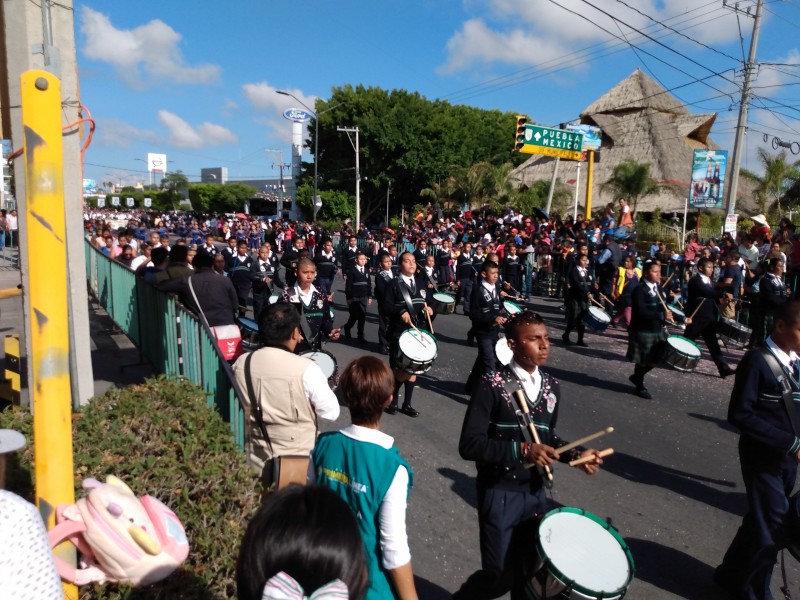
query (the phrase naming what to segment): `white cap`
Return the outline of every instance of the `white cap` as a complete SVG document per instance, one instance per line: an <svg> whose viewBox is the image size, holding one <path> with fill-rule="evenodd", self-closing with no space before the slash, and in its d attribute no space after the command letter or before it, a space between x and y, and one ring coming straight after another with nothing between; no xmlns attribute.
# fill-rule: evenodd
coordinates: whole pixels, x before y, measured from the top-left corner
<svg viewBox="0 0 800 600"><path fill-rule="evenodd" d="M12 429L0 429L0 454L11 453L24 448L26 444L26 440L24 435Z"/></svg>

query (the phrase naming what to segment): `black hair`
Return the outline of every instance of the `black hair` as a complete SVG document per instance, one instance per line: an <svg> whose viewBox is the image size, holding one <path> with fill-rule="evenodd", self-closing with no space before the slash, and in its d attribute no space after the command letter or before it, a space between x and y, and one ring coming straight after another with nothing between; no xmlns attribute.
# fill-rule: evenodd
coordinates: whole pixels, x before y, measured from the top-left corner
<svg viewBox="0 0 800 600"><path fill-rule="evenodd" d="M493 268L495 269L499 268L498 264L496 262L489 260L485 260L482 266L482 271L484 272L488 272L488 270Z"/></svg>
<svg viewBox="0 0 800 600"><path fill-rule="evenodd" d="M281 344L290 339L293 333L300 325L300 316L295 307L290 304L276 303L265 307L259 317L259 337L262 343L266 345L274 345Z"/></svg>
<svg viewBox="0 0 800 600"><path fill-rule="evenodd" d="M193 259L192 264L196 270L209 269L213 267L213 263L214 259L211 255L205 252L198 252Z"/></svg>
<svg viewBox="0 0 800 600"><path fill-rule="evenodd" d="M350 600L361 600L365 594L368 582L363 542L353 511L338 494L326 487L291 485L273 496L260 508L249 524L241 544L237 564L237 592L239 600L260 600L266 580L283 571L294 578L308 595L335 579L341 579L347 586Z"/></svg>
<svg viewBox="0 0 800 600"><path fill-rule="evenodd" d="M188 257L188 246L175 244L169 252L169 257L170 263L186 262Z"/></svg>
<svg viewBox="0 0 800 600"><path fill-rule="evenodd" d="M714 260L710 258L706 257L702 257L697 263L697 264L698 269L704 268L706 265L710 264L714 264Z"/></svg>
<svg viewBox="0 0 800 600"><path fill-rule="evenodd" d="M781 305L776 309L774 318L775 322L782 321L788 325L792 326L799 322L800 322L800 301L796 300L788 302Z"/></svg>
<svg viewBox="0 0 800 600"><path fill-rule="evenodd" d="M507 338L517 341L522 327L532 325L537 325L544 324L543 318L537 313L529 310L525 310L513 315L506 322L505 327L505 331Z"/></svg>
<svg viewBox="0 0 800 600"><path fill-rule="evenodd" d="M160 246L153 249L151 253L151 260L154 265L158 265L165 262L169 256L169 252L164 246Z"/></svg>

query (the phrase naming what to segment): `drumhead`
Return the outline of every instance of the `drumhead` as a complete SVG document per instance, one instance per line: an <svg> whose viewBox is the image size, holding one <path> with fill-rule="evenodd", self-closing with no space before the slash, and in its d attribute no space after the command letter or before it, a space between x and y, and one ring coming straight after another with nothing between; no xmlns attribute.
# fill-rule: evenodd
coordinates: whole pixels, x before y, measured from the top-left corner
<svg viewBox="0 0 800 600"><path fill-rule="evenodd" d="M509 364L513 358L513 354L512 350L508 346L506 337L500 337L495 345L495 353L498 361L505 366Z"/></svg>
<svg viewBox="0 0 800 600"><path fill-rule="evenodd" d="M398 340L399 348L403 355L414 361L421 362L431 361L438 355L438 345L434 337L425 331L412 329L409 329L401 333Z"/></svg>
<svg viewBox="0 0 800 600"><path fill-rule="evenodd" d="M577 508L560 508L546 514L539 526L539 535L537 546L541 558L550 562L548 569L562 582L571 583L574 590L589 597L611 597L623 592L633 578L633 560L630 551L618 532L597 516Z"/></svg>
<svg viewBox="0 0 800 600"><path fill-rule="evenodd" d="M675 315L682 318L685 318L685 312L683 311L678 307L672 304L668 305L669 310Z"/></svg>
<svg viewBox="0 0 800 600"><path fill-rule="evenodd" d="M329 353L325 351L307 351L300 354L302 356L311 359L320 367L326 378L329 378L334 375L337 369L337 364L335 358Z"/></svg>
<svg viewBox="0 0 800 600"><path fill-rule="evenodd" d="M610 315L604 310L599 307L595 306L589 306L589 313L597 320L604 323L610 323L611 319Z"/></svg>
<svg viewBox="0 0 800 600"><path fill-rule="evenodd" d="M276 292L275 292L270 295L270 296L268 300L269 304L273 304L277 303L279 298L280 298L280 293Z"/></svg>
<svg viewBox="0 0 800 600"><path fill-rule="evenodd" d="M245 328L254 332L258 332L258 324L254 320L244 317L239 317L238 322L240 326Z"/></svg>
<svg viewBox="0 0 800 600"><path fill-rule="evenodd" d="M507 313L512 314L516 314L522 312L523 308L517 304L511 301L505 300L503 303L503 308Z"/></svg>
<svg viewBox="0 0 800 600"><path fill-rule="evenodd" d="M437 292L432 295L433 299L440 302L447 304L455 303L455 297L449 294L441 292Z"/></svg>
<svg viewBox="0 0 800 600"><path fill-rule="evenodd" d="M691 340L682 336L668 336L667 343L674 349L684 355L693 358L699 358L701 355L701 351L698 345Z"/></svg>

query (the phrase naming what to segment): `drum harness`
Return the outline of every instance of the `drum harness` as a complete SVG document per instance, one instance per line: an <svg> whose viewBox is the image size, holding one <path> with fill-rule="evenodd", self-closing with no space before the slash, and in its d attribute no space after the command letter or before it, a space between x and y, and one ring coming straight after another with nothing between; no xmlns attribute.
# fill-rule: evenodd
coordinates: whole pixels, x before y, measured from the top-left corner
<svg viewBox="0 0 800 600"><path fill-rule="evenodd" d="M797 422L794 407L793 389L800 389L800 379L791 372L788 368L781 364L771 350L766 347L762 347L758 349L777 381L780 387L783 401L795 436L799 436L800 428ZM781 553L781 567L782 585L780 589L784 596L785 600L791 600L791 596L786 574L784 552L782 548ZM790 509L790 514L794 504L798 501L796 492L789 501Z"/></svg>

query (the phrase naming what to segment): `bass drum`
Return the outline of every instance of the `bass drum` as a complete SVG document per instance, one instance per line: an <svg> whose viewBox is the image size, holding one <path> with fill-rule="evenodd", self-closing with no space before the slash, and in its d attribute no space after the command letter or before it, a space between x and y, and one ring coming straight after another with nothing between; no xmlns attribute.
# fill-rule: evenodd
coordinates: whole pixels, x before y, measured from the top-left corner
<svg viewBox="0 0 800 600"><path fill-rule="evenodd" d="M417 329L408 329L399 335L395 358L398 369L411 374L418 375L427 372L432 366L438 355L438 344L435 338L428 332Z"/></svg>
<svg viewBox="0 0 800 600"><path fill-rule="evenodd" d="M331 390L335 390L338 384L338 364L335 357L329 352L322 350L316 351L305 351L299 355L310 359L318 365L326 377Z"/></svg>

